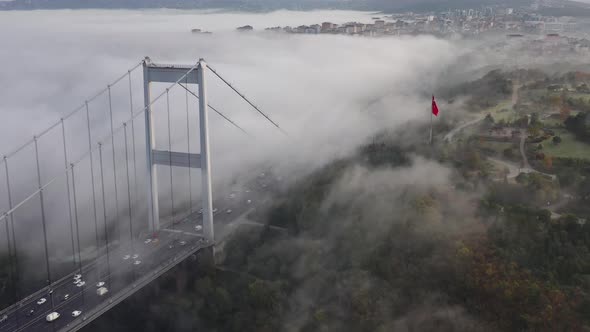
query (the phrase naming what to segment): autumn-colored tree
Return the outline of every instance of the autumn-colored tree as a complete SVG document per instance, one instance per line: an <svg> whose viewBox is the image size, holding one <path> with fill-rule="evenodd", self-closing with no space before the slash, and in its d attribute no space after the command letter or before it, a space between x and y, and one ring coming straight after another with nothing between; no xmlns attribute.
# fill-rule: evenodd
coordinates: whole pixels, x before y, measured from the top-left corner
<svg viewBox="0 0 590 332"><path fill-rule="evenodd" d="M552 169L553 161L553 160L552 156L545 155L544 162L547 169Z"/></svg>

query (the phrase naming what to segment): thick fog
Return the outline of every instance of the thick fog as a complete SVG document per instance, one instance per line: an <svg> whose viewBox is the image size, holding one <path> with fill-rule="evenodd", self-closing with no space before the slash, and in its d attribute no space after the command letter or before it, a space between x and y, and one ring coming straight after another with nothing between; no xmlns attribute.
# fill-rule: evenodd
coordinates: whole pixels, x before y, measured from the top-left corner
<svg viewBox="0 0 590 332"><path fill-rule="evenodd" d="M202 57L289 133L287 138L212 75L208 75L208 101L246 130L252 137L246 136L214 113L210 114L214 192L219 194L234 177L260 167L274 166L284 177L307 173L335 158L346 155L379 130L400 127L412 120L430 121L430 95L441 82L450 78L443 75L470 51L456 43L431 37L369 38L326 35L293 35L262 31L266 27L320 23L327 21L340 24L350 21L371 22L371 13L339 11L292 12L284 11L261 14L202 11L58 11L0 12L0 60L4 65L0 79L0 110L2 117L0 136L0 154L8 153L66 115L147 56L157 63L193 64ZM82 160L76 167L81 220L85 221L82 241L92 245L91 203L89 169L87 119L83 109L65 122L68 162ZM109 206L106 218L102 215L101 188L96 188L99 219L113 220L113 178L111 141L104 138L110 135L109 107L107 93L89 103L95 179L99 179L97 142L103 143L106 190ZM62 176L45 190L51 257L64 257L70 251L67 217L66 179ZM32 144L9 160L14 205L38 188L34 148ZM42 184L65 172L61 125L39 139ZM171 146L174 151L188 150L186 92L176 87L170 91L171 129ZM129 84L125 76L112 90L113 121L116 129L130 117ZM153 107L158 149L168 150L167 108L164 95ZM126 206L125 159L123 131L115 134L119 205ZM133 123L136 131L139 184L145 177L143 119L141 113ZM189 96L189 124L191 152L199 152L197 102ZM130 75L134 111L141 109L143 100L142 76L140 67ZM39 230L39 200L28 202L16 215L22 225L32 219ZM28 250L42 250L42 237L18 228L17 241L29 241ZM165 193L169 190L168 170L161 170L162 213L170 209ZM187 170L174 170L173 186L188 189ZM152 97L157 97L167 86L163 84L152 84ZM249 33L236 32L235 27L251 24L256 30ZM196 196L199 191L199 173L194 170L192 184ZM8 210L5 191L0 194L2 210ZM198 28L213 34L193 34L192 28ZM176 195L177 206L188 197Z"/></svg>

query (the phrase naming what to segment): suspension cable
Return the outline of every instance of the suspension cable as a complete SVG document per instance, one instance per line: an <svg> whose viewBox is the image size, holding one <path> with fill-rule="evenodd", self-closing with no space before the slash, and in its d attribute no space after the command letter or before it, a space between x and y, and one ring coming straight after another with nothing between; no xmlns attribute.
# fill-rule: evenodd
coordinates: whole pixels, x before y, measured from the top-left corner
<svg viewBox="0 0 590 332"><path fill-rule="evenodd" d="M211 70L214 74L230 88L236 93L259 113L264 117L273 125L282 132L285 136L289 136L286 131L285 131L275 122L267 115L263 112L255 105L243 94L238 91L235 87L226 80L214 69L209 65L207 65L207 68Z"/></svg>
<svg viewBox="0 0 590 332"><path fill-rule="evenodd" d="M51 276L49 260L48 244L47 235L47 229L45 211L43 189L39 193L41 212L42 227L43 231L44 239L45 254L47 273L47 284L50 285L51 283ZM38 142L37 137L34 137L34 143L36 160L37 172L38 185L41 190L41 186L42 188L40 165L38 147Z"/></svg>
<svg viewBox="0 0 590 332"><path fill-rule="evenodd" d="M109 247L109 238L107 220L107 213L105 193L103 165L102 148L102 143L98 142L100 172L101 180L102 203L103 207L104 232L105 236L107 269L107 275L109 279L109 285L110 283L110 270Z"/></svg>
<svg viewBox="0 0 590 332"><path fill-rule="evenodd" d="M214 111L223 118L231 124L237 128L245 134L249 136L252 136L242 128L222 113L212 106L208 104L208 107ZM179 84L179 85L198 100L200 97L193 92L188 89L188 88L181 84Z"/></svg>
<svg viewBox="0 0 590 332"><path fill-rule="evenodd" d="M100 244L99 242L98 221L96 204L95 181L93 161L92 150L93 150L92 145L91 135L90 120L88 102L86 102L86 116L87 120L88 140L88 144L90 152L89 156L90 166L90 170L92 195L93 211L95 228L96 248L96 258L98 261L99 255ZM101 274L100 273L97 267L97 275Z"/></svg>
<svg viewBox="0 0 590 332"><path fill-rule="evenodd" d="M131 128L132 144L133 158L134 180L134 196L136 200L138 196L137 168L136 153L135 133L134 120L133 95L131 71L128 72L129 90L130 113L131 117Z"/></svg>
<svg viewBox="0 0 590 332"><path fill-rule="evenodd" d="M119 207L117 179L117 175L115 147L115 140L113 118L113 113L111 92L111 88L109 85L108 90L109 111L110 121L111 142L112 150L113 175L114 183L114 192L115 204L116 220L118 221L119 217ZM119 223L115 222L117 237L120 244L120 231L118 227Z"/></svg>
<svg viewBox="0 0 590 332"><path fill-rule="evenodd" d="M129 157L127 131L127 123L123 124L124 129L125 149L125 153L127 186L128 210L129 222L130 242L132 254L134 254L134 246L133 223L133 218L131 198L130 180L129 171Z"/></svg>
<svg viewBox="0 0 590 332"><path fill-rule="evenodd" d="M75 172L74 168L75 166L74 164L70 164L70 166L72 177L73 204L74 208L74 217L76 225L76 229L77 243L78 244L77 249L79 263L80 275L82 272L82 265L81 250L81 246L79 230L79 219L78 215L77 196L75 181Z"/></svg>
<svg viewBox="0 0 590 332"><path fill-rule="evenodd" d="M190 128L189 105L189 89L185 89L185 95L186 113L187 135L187 154L191 154L190 135ZM191 159L190 156L188 162L189 166L187 169L188 174L189 202L189 215L193 213L192 194L192 182ZM185 81L186 86L188 86L188 78L186 78ZM185 87L181 85L183 88Z"/></svg>
<svg viewBox="0 0 590 332"><path fill-rule="evenodd" d="M63 173L57 175L50 180L45 183L42 187L33 192L26 198L9 210L4 212L0 217L0 221L5 220L8 216L13 214L17 209L36 196L43 190L49 186L63 176L69 170L65 169ZM150 102L149 104L139 109L138 112L133 114L133 115L127 122L132 121L140 115L142 114L163 96L165 95L165 91L164 91ZM198 65L198 62L186 72L181 78L170 85L169 89L179 84L188 75L196 69ZM73 163L75 165L83 161L87 157L92 156L92 152L97 149L97 147L93 148L92 147L84 153L78 160ZM122 130L123 126L116 128L114 133L116 134ZM112 136L108 135L102 139L104 141L108 140ZM88 111L88 106L87 109L87 119L89 118Z"/></svg>
<svg viewBox="0 0 590 332"><path fill-rule="evenodd" d="M12 242L13 248L12 252L14 253L14 263L15 277L18 284L19 278L19 268L18 253L16 245L16 235L14 227L14 217L11 213L10 220L10 227L12 230ZM8 208L11 209L13 208L11 188L9 173L7 157L3 157L5 169L6 183L8 203ZM8 226L9 221L6 221ZM15 292L17 291L15 287Z"/></svg>
<svg viewBox="0 0 590 332"><path fill-rule="evenodd" d="M70 183L69 176L70 175L66 174L66 192L68 199L68 214L69 218L70 230L72 250L72 256L73 260L72 261L75 269L76 263L75 249L73 229L72 206L71 201ZM63 119L61 121L62 132L62 136L64 155L64 160L65 168L68 169L68 158L66 142L65 125Z"/></svg>
<svg viewBox="0 0 590 332"><path fill-rule="evenodd" d="M56 122L35 136L39 139L40 138L59 125L62 119L66 120L80 111L84 109L86 103L94 101L95 99L99 97L107 91L107 88L104 88L90 98L83 104L79 106ZM9 153L4 155L9 158L22 150L34 142L32 139L27 141L19 147ZM111 83L110 86L113 86L120 82L127 74L124 74ZM135 70L144 63L145 60L143 60L136 65L127 71L131 72ZM4 162L4 160L0 160L0 163Z"/></svg>
<svg viewBox="0 0 590 332"><path fill-rule="evenodd" d="M171 207L172 229L174 229L175 225L174 201L173 178L172 159L171 136L171 129L170 110L169 89L166 89L166 103L167 115L168 137L168 141L169 163L170 187Z"/></svg>

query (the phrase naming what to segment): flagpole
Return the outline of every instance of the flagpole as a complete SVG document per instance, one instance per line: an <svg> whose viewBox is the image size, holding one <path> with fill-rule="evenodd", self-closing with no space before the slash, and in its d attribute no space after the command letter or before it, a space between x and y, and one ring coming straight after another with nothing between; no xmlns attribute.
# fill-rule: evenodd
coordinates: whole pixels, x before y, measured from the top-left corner
<svg viewBox="0 0 590 332"><path fill-rule="evenodd" d="M431 109L430 116L430 133L429 144L432 145L433 133L433 113Z"/></svg>

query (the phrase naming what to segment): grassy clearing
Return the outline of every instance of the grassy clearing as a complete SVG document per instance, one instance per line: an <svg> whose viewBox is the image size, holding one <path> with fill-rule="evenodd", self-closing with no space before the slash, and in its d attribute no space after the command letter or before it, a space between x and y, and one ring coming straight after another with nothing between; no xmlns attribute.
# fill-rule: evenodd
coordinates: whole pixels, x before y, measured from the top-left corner
<svg viewBox="0 0 590 332"><path fill-rule="evenodd" d="M574 135L564 129L556 129L555 133L562 138L562 142L559 144L553 144L551 139L546 140L542 143L543 145L543 154L554 157L575 158L586 159L590 159L590 145L586 143L580 141L576 139Z"/></svg>
<svg viewBox="0 0 590 332"><path fill-rule="evenodd" d="M483 141L478 143L479 148L482 149L487 150L491 150L495 151L500 157L502 155L503 151L509 148L516 148L515 144L510 142L501 142L487 141Z"/></svg>

